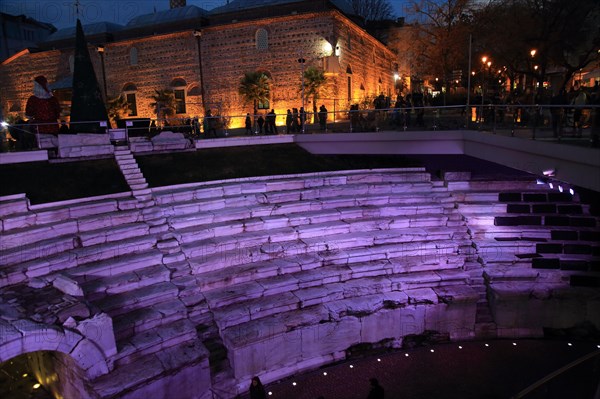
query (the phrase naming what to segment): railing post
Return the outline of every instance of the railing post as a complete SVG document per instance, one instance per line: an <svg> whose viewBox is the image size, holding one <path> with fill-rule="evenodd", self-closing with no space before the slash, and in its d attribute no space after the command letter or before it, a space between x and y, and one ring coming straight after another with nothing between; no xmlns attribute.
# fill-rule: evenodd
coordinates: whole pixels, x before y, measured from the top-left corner
<svg viewBox="0 0 600 399"><path fill-rule="evenodd" d="M531 133L531 139L534 140L535 140L535 131L537 127L538 113L538 109L537 105L534 105L533 108L533 125Z"/></svg>
<svg viewBox="0 0 600 399"><path fill-rule="evenodd" d="M38 149L42 149L41 147L41 143L39 131L39 125L37 124L35 125L36 129L36 135L37 147Z"/></svg>

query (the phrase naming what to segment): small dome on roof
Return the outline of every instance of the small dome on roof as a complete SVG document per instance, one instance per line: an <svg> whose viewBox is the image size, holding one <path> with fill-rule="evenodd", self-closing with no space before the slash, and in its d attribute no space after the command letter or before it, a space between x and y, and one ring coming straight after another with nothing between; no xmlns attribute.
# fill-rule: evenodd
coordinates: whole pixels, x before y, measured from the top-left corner
<svg viewBox="0 0 600 399"><path fill-rule="evenodd" d="M191 6L179 7L162 11L142 15L135 17L128 22L126 26L127 29L137 28L162 24L200 18L208 15L207 11L198 7L190 5Z"/></svg>
<svg viewBox="0 0 600 399"><path fill-rule="evenodd" d="M124 27L118 24L107 22L97 22L99 23L87 24L82 26L85 36L91 36L99 34L116 32L122 30ZM76 29L74 25L73 27L65 28L61 29L50 35L46 38L45 42L51 42L75 38L76 34Z"/></svg>
<svg viewBox="0 0 600 399"><path fill-rule="evenodd" d="M276 6L286 4L302 2L304 0L233 0L228 4L212 9L210 14L218 14L238 11L269 6ZM352 8L345 0L329 0L329 2L346 14L351 15L355 13Z"/></svg>

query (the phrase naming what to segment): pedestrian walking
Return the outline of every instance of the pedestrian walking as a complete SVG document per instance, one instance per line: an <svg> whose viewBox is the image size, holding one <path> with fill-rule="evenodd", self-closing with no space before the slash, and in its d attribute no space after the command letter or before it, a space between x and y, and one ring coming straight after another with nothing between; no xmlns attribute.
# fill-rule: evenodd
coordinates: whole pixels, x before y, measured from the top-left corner
<svg viewBox="0 0 600 399"><path fill-rule="evenodd" d="M261 382L259 378L259 377L256 376L252 378L251 383L249 390L250 395L250 399L266 399L266 393L264 387Z"/></svg>
<svg viewBox="0 0 600 399"><path fill-rule="evenodd" d="M245 118L245 135L252 135L252 120L249 113L248 112Z"/></svg>
<svg viewBox="0 0 600 399"><path fill-rule="evenodd" d="M291 113L290 109L287 109L286 118L286 132L287 134L292 133L293 117L292 113Z"/></svg>
<svg viewBox="0 0 600 399"><path fill-rule="evenodd" d="M258 134L263 134L263 127L265 123L265 121L261 114L258 118L257 121L258 127L259 129Z"/></svg>
<svg viewBox="0 0 600 399"><path fill-rule="evenodd" d="M328 113L328 111L324 105L321 105L319 109L319 111L318 116L321 130L326 131L326 124Z"/></svg>
<svg viewBox="0 0 600 399"><path fill-rule="evenodd" d="M370 391L368 396L367 399L384 399L384 390L382 386L381 386L376 378L371 378L370 381Z"/></svg>

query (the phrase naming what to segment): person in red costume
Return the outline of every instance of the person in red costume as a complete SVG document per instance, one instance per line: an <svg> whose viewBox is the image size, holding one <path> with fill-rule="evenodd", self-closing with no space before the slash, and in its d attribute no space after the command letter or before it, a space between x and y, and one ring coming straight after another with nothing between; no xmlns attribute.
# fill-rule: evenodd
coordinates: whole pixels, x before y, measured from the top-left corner
<svg viewBox="0 0 600 399"><path fill-rule="evenodd" d="M52 134L57 135L59 131L57 121L61 112L61 108L59 102L53 95L51 91L48 87L47 79L43 76L37 76L34 80L34 94L27 100L26 107L26 116L30 119L30 123L35 124L39 124L37 132L44 134Z"/></svg>

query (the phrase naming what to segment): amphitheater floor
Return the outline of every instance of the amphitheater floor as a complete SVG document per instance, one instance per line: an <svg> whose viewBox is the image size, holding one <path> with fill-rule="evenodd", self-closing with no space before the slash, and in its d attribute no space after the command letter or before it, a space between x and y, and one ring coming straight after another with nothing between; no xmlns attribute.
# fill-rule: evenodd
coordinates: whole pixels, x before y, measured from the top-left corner
<svg viewBox="0 0 600 399"><path fill-rule="evenodd" d="M270 398L303 399L352 399L367 398L369 390L369 378L376 377L385 389L385 399L508 399L533 383L573 361L591 352L598 350L598 343L569 341L527 340L497 340L444 344L397 351L347 361L268 385L266 390L271 392ZM576 399L592 399L600 381L600 357L596 356L571 369L525 397L529 399Z"/></svg>

